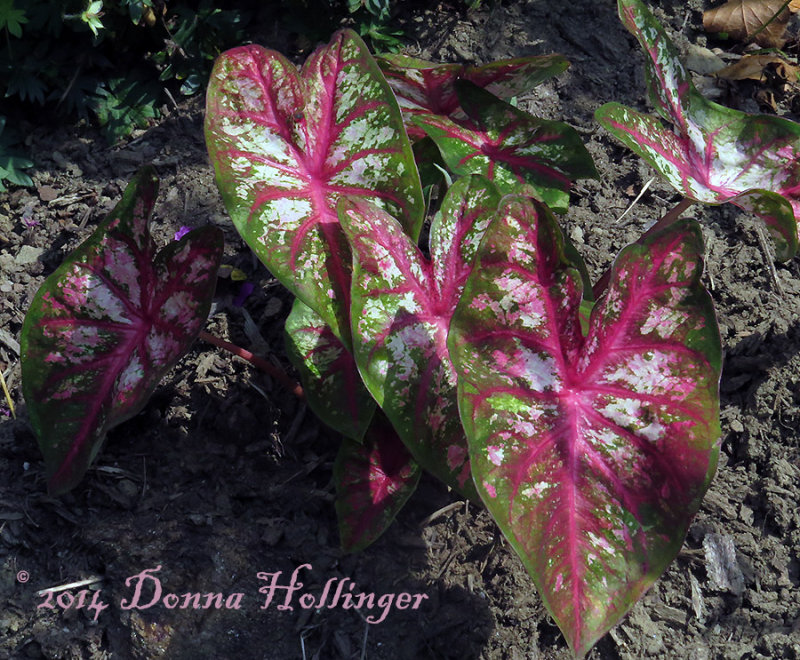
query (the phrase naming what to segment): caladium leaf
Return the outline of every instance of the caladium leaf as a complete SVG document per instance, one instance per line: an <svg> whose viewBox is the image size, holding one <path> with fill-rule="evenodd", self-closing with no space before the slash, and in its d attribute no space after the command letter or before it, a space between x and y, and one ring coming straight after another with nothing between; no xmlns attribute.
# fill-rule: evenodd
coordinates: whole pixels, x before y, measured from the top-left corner
<svg viewBox="0 0 800 660"><path fill-rule="evenodd" d="M353 283L352 314L355 359L366 385L420 465L467 496L476 498L469 467L466 440L459 421L456 396L457 379L448 355L446 343L450 317L457 303L479 242L497 207L500 195L487 179L476 176L461 179L450 188L431 226L429 262L396 221L380 209L360 200L344 199L340 207L341 221L349 237L355 260Z"/></svg>
<svg viewBox="0 0 800 660"><path fill-rule="evenodd" d="M784 119L765 115L749 115L706 100L694 87L690 75L679 60L677 50L662 27L640 0L618 0L619 14L626 27L639 41L646 54L646 75L649 95L656 110L672 127L667 129L657 119L616 103L608 103L597 110L595 116L598 122L628 147L647 161L679 191L690 199L709 204L732 203L761 217L775 241L777 259L784 260L793 257L798 248L798 221L800 213L800 125Z"/></svg>
<svg viewBox="0 0 800 660"><path fill-rule="evenodd" d="M424 131L407 121L416 114L434 114L448 117L462 115L454 84L458 80L467 80L505 100L522 94L568 68L569 62L560 55L532 56L498 61L478 66L459 64L439 64L401 55L389 55L376 58L397 98L406 120L409 133L415 139L424 137Z"/></svg>
<svg viewBox="0 0 800 660"><path fill-rule="evenodd" d="M480 496L532 576L540 594L576 656L582 657L627 611L675 557L716 468L720 436L718 386L721 356L720 341L711 298L700 283L703 249L699 225L686 220L623 250L614 263L609 287L593 307L586 336L581 329L581 277L565 254L563 239L551 213L524 197L506 196L486 233L450 328L449 349L459 377L459 407L469 444L473 475Z"/></svg>
<svg viewBox="0 0 800 660"><path fill-rule="evenodd" d="M299 374L308 404L316 415L326 424L346 437L360 441L371 422L376 405L374 400L364 386L352 355L319 316L299 299L296 299L285 325L287 354Z"/></svg>
<svg viewBox="0 0 800 660"><path fill-rule="evenodd" d="M45 281L34 298L24 321L21 337L23 390L31 421L44 457L50 493L60 494L76 486L98 452L108 430L139 412L162 377L182 356L203 327L210 308L223 248L222 231L212 226L196 229L157 253L148 226L159 185L152 168L141 169L125 190L123 198L95 231Z"/></svg>
<svg viewBox="0 0 800 660"><path fill-rule="evenodd" d="M336 336L349 347L349 299L351 259L336 214L336 201L344 194L370 200L400 218L410 236L417 237L421 228L424 206L416 167L397 103L378 66L359 37L349 29L337 32L330 44L314 52L299 72L282 54L253 45L227 51L216 61L207 92L206 140L222 197L238 231L272 273L330 326Z"/></svg>
<svg viewBox="0 0 800 660"><path fill-rule="evenodd" d="M421 470L380 409L375 415L362 444L346 438L343 442L334 465L334 477L337 492L336 507L342 548L347 552L362 550L382 535L416 489L421 474Z"/></svg>
<svg viewBox="0 0 800 660"><path fill-rule="evenodd" d="M504 194L525 190L546 203L555 210L566 211L568 206L570 182L575 179L596 177L597 173L591 158L576 131L565 123L540 119L499 99L490 93L468 82L458 81L455 86L468 120L455 120L444 116L418 115L412 119L436 142L448 167L457 174L481 174L488 177Z"/></svg>

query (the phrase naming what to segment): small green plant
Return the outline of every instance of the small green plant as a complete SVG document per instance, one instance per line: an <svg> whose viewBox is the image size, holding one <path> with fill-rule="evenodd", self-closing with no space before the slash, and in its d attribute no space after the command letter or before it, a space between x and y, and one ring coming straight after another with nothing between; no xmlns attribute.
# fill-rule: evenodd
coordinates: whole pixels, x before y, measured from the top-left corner
<svg viewBox="0 0 800 660"><path fill-rule="evenodd" d="M0 0L0 30L4 30L10 35L18 38L22 36L22 27L28 20L23 9L19 9L15 7L14 0Z"/></svg>
<svg viewBox="0 0 800 660"><path fill-rule="evenodd" d="M18 142L15 134L11 130L6 128L7 118L0 114L0 192L6 191L5 182L17 185L26 186L33 185L30 178L23 170L33 167L33 162L25 157L15 148Z"/></svg>
<svg viewBox="0 0 800 660"><path fill-rule="evenodd" d="M101 19L103 7L103 0L92 0L84 11L80 15L80 20L87 25L92 32L94 36L98 36L100 30L104 28Z"/></svg>
<svg viewBox="0 0 800 660"><path fill-rule="evenodd" d="M391 0L347 0L348 11L355 19L357 23L356 31L371 45L374 50L391 53L399 50L403 43L402 38L404 33L401 28L391 26Z"/></svg>

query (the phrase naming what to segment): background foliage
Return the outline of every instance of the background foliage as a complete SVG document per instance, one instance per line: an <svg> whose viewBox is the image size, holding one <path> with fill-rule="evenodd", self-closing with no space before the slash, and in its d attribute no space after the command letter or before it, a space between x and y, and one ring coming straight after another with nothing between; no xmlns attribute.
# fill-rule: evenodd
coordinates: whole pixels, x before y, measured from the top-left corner
<svg viewBox="0 0 800 660"><path fill-rule="evenodd" d="M220 10L207 0L170 2L163 0L91 0L87 3L40 0L0 0L0 25L4 33L0 42L0 87L13 108L32 106L47 109L48 114L69 115L97 120L112 141L129 134L135 127L144 127L168 94L193 94L201 89L214 57L224 48L244 38L243 30L253 13L248 10Z"/></svg>
<svg viewBox="0 0 800 660"><path fill-rule="evenodd" d="M204 0L0 0L0 164L0 192L5 184L28 185L32 182L24 170L33 166L20 143L23 132L19 130L21 118L42 122L85 120L100 126L111 144L158 119L164 105L175 106L180 98L204 91L214 58L226 49L252 41L304 56L342 25L350 25L362 35L375 52L394 52L402 45L403 31L396 21L397 3L392 0L246 0L230 5ZM464 0L463 9L479 6L480 0Z"/></svg>
<svg viewBox="0 0 800 660"><path fill-rule="evenodd" d="M349 15L345 0L282 0L267 3L250 1L236 3L236 8L226 9L209 0L0 0L0 98L4 99L0 113L0 192L6 183L30 185L30 179L23 170L34 165L25 156L18 127L22 118L41 122L85 120L100 125L111 144L156 120L165 104L175 105L180 98L204 91L213 60L224 50L248 41L268 41L268 36L254 33L259 26L274 26L274 31L299 35L299 41L311 44L325 38Z"/></svg>

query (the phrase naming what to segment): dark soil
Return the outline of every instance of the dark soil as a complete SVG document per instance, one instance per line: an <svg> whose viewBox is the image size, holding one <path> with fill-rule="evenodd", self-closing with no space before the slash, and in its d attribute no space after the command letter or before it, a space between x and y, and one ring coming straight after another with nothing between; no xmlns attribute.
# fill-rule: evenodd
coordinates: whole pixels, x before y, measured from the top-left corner
<svg viewBox="0 0 800 660"><path fill-rule="evenodd" d="M230 658L509 659L570 657L566 644L543 607L526 572L485 511L457 499L428 477L386 535L364 552L348 556L339 551L331 471L339 440L288 393L249 365L199 342L164 380L141 414L112 431L93 468L77 490L58 499L46 495L42 463L21 396L17 339L26 309L39 284L109 211L139 164L154 162L163 183L153 231L163 245L181 225L215 224L225 231L226 262L243 270L258 287L245 305L278 363L286 364L281 330L291 299L250 254L225 216L203 145L201 102L171 110L163 120L122 147L109 148L92 127L27 126L29 147L37 163L34 188L0 193L0 363L17 407L17 419L0 422L0 658ZM725 351L722 391L723 444L718 473L676 561L619 626L597 644L590 658L789 659L800 657L800 259L771 268L755 221L732 207L694 207L689 211L703 224L708 255L706 280L716 303ZM519 101L538 115L566 120L584 136L602 178L577 184L565 227L597 277L620 249L681 199L657 178L622 222L616 221L654 173L593 123L594 108L611 99L646 110L642 56L608 0L488 2L472 12L455 0L404 16L410 54L441 61L485 61L529 54L562 53L573 62L568 72ZM302 563L314 566L300 574L304 592L319 594L328 580L350 578L361 592L426 594L419 610L392 608L384 621L370 626L360 611L335 608L279 610L280 594L267 610L258 573L281 573L282 586ZM127 578L157 567L164 594L219 592L232 606L241 592L240 609L169 609L162 603L144 610L121 608L134 593ZM705 44L699 1L663 0L656 11L682 49ZM104 611L48 609L36 591L93 577ZM209 330L251 348L240 311L229 304L237 286L222 279ZM745 109L756 110L743 86L724 93ZM726 546L734 551L723 576L711 549Z"/></svg>

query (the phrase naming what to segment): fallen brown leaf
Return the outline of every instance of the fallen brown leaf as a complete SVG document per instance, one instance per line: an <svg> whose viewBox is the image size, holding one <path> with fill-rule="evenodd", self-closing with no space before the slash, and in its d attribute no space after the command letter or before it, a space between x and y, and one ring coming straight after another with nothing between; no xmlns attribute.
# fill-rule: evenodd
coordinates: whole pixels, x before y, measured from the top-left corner
<svg viewBox="0 0 800 660"><path fill-rule="evenodd" d="M765 89L761 89L756 92L755 99L759 107L762 112L771 112L776 115L778 109L774 93L772 91Z"/></svg>
<svg viewBox="0 0 800 660"><path fill-rule="evenodd" d="M775 55L765 54L746 56L742 57L739 61L716 72L717 77L732 80L739 80L748 79L760 81L768 80L771 72L784 82L797 82L800 67L794 65Z"/></svg>
<svg viewBox="0 0 800 660"><path fill-rule="evenodd" d="M786 0L729 0L725 5L703 12L703 27L709 32L724 32L736 39L745 41L754 38L755 42L764 47L782 47L786 41L784 35L790 14L800 10L800 0L792 0L787 7L781 10Z"/></svg>

